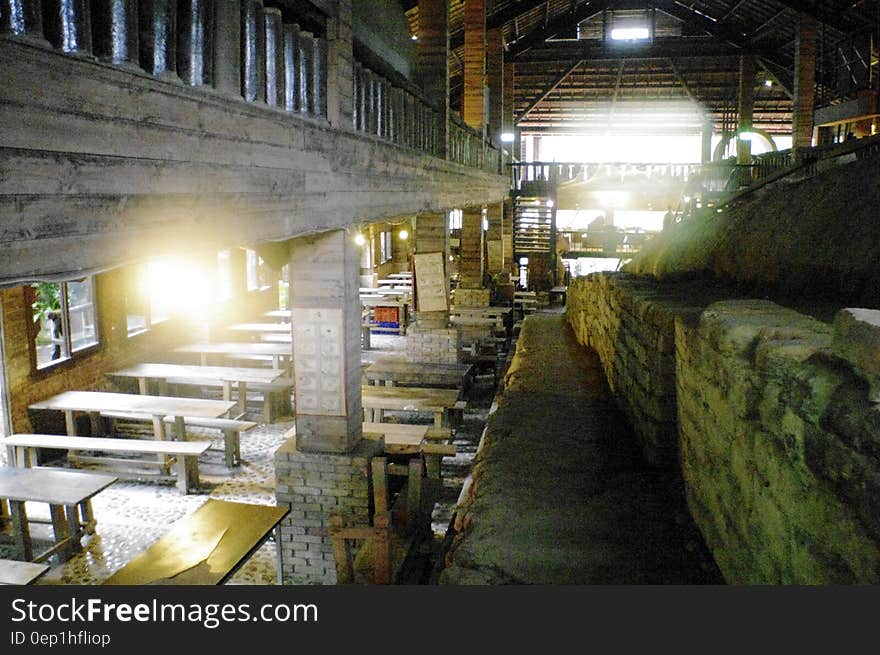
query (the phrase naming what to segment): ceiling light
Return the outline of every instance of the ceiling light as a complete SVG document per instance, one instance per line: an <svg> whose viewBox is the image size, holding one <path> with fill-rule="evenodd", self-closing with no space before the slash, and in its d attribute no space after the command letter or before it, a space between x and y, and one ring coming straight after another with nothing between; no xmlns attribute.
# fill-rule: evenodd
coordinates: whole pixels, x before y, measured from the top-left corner
<svg viewBox="0 0 880 655"><path fill-rule="evenodd" d="M354 239L355 243L359 246L363 246L366 242L366 240L363 234L359 233L355 235Z"/></svg>
<svg viewBox="0 0 880 655"><path fill-rule="evenodd" d="M515 135L511 132L503 132L500 136L500 141L506 143L512 143L515 139Z"/></svg>
<svg viewBox="0 0 880 655"><path fill-rule="evenodd" d="M774 82L770 79L766 79L764 82L764 86L770 88L768 87L772 87L773 83Z"/></svg>
<svg viewBox="0 0 880 655"><path fill-rule="evenodd" d="M400 230L398 234L400 239L404 240L408 239L408 231L404 229Z"/></svg>
<svg viewBox="0 0 880 655"><path fill-rule="evenodd" d="M412 35L411 38L411 40L416 41L418 40L418 36L416 35Z"/></svg>

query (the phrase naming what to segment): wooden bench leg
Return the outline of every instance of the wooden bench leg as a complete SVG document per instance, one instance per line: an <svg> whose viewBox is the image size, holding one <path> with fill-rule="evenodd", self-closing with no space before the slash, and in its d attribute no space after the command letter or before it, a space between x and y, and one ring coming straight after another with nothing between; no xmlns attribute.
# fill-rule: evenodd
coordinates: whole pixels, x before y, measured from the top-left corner
<svg viewBox="0 0 880 655"><path fill-rule="evenodd" d="M374 515L374 564L373 571L375 584L391 584L391 545L390 541L391 519L389 512Z"/></svg>
<svg viewBox="0 0 880 655"><path fill-rule="evenodd" d="M240 449L240 436L237 430L226 429L222 431L224 439L225 463L228 468L232 468L240 463L239 457Z"/></svg>
<svg viewBox="0 0 880 655"><path fill-rule="evenodd" d="M67 528L68 534L71 539L67 552L71 555L81 551L82 549L81 538L83 531L80 523L78 506L74 504L65 506Z"/></svg>
<svg viewBox="0 0 880 655"><path fill-rule="evenodd" d="M407 488L407 524L411 527L417 525L421 513L422 491L422 462L420 458L414 457L409 462L409 470Z"/></svg>
<svg viewBox="0 0 880 655"><path fill-rule="evenodd" d="M86 534L92 534L95 532L96 522L94 515L91 499L88 499L79 504L79 508L83 531Z"/></svg>
<svg viewBox="0 0 880 655"><path fill-rule="evenodd" d="M426 454L425 456L426 473L428 478L439 480L441 476L441 469L442 455Z"/></svg>
<svg viewBox="0 0 880 655"><path fill-rule="evenodd" d="M57 548L57 555L61 563L69 560L73 553L75 544L74 531L67 518L64 506L52 504L50 507L50 512L54 535Z"/></svg>
<svg viewBox="0 0 880 655"><path fill-rule="evenodd" d="M389 509L389 504L387 482L387 459L383 457L376 457L371 460L371 466L374 506L374 514L386 513Z"/></svg>
<svg viewBox="0 0 880 655"><path fill-rule="evenodd" d="M337 579L337 584L351 584L354 579L353 557L352 553L351 542L342 536L331 536L332 548L336 565ZM344 520L342 516L336 515L330 516L330 525L332 529L341 530L344 526Z"/></svg>
<svg viewBox="0 0 880 655"><path fill-rule="evenodd" d="M185 456L181 455L177 457L176 465L177 473L177 488L183 494L188 494L199 486L198 460L196 456Z"/></svg>

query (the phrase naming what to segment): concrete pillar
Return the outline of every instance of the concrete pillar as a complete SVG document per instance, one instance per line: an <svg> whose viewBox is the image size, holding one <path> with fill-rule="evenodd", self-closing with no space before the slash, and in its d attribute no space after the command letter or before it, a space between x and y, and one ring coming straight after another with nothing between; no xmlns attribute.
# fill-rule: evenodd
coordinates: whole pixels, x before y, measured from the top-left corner
<svg viewBox="0 0 880 655"><path fill-rule="evenodd" d="M326 116L329 123L338 129L352 130L353 104L353 78L354 66L351 0L338 0L336 4L336 15L328 21L326 51Z"/></svg>
<svg viewBox="0 0 880 655"><path fill-rule="evenodd" d="M714 124L711 120L707 120L703 125L701 129L701 163L709 163L712 159L712 138L714 130Z"/></svg>
<svg viewBox="0 0 880 655"><path fill-rule="evenodd" d="M359 278L360 250L344 230L339 230L291 240L289 267L293 332L294 386L296 401L297 450L305 452L346 453L354 449L362 436L361 375L360 363L361 343L361 308L359 298Z"/></svg>
<svg viewBox="0 0 880 655"><path fill-rule="evenodd" d="M418 68L418 76L421 87L437 112L435 154L440 157L446 157L448 152L449 87L448 63L449 57L449 36L448 32L449 10L449 0L419 0Z"/></svg>
<svg viewBox="0 0 880 655"><path fill-rule="evenodd" d="M486 233L486 248L487 254L486 269L489 275L495 275L503 270L504 254L503 240L504 228L503 222L504 216L504 211L503 202L487 205L487 213L488 229Z"/></svg>
<svg viewBox="0 0 880 655"><path fill-rule="evenodd" d="M266 102L269 106L282 108L286 105L284 57L284 39L281 9L267 7L264 11L264 40L266 51Z"/></svg>
<svg viewBox="0 0 880 655"><path fill-rule="evenodd" d="M217 90L231 96L241 96L241 0L225 0L215 4L213 44L214 43L213 61L214 85Z"/></svg>
<svg viewBox="0 0 880 655"><path fill-rule="evenodd" d="M792 146L795 153L800 149L812 147L813 122L815 99L816 51L817 28L815 19L802 13L799 20L796 38L795 51L792 123Z"/></svg>
<svg viewBox="0 0 880 655"><path fill-rule="evenodd" d="M213 12L210 0L178 0L178 32L177 65L178 74L184 83L192 86L211 85L213 70L211 65L213 29Z"/></svg>
<svg viewBox="0 0 880 655"><path fill-rule="evenodd" d="M265 100L265 60L263 4L262 0L242 0L241 13L241 73L242 95L249 102L261 102Z"/></svg>
<svg viewBox="0 0 880 655"><path fill-rule="evenodd" d="M458 362L460 358L460 334L457 328L449 326L449 309L442 311L416 311L415 316L415 326L408 331L405 347L406 355L414 361L432 361L450 363ZM423 213L416 216L413 248L414 254L441 253L444 266L444 292L448 301L449 295L449 270L448 263L450 247L446 213Z"/></svg>
<svg viewBox="0 0 880 655"><path fill-rule="evenodd" d="M138 7L138 15L140 42L140 64L145 71L155 76L177 78L177 0L141 0Z"/></svg>
<svg viewBox="0 0 880 655"><path fill-rule="evenodd" d="M464 86L463 97L463 120L470 126L482 134L484 130L486 118L484 114L486 49L485 0L464 0L464 65L463 82Z"/></svg>
<svg viewBox="0 0 880 655"><path fill-rule="evenodd" d="M751 130L753 121L755 77L755 61L752 55L742 55L740 59L738 108L738 133L746 132ZM737 164L749 164L751 160L751 140L738 139L737 152Z"/></svg>
<svg viewBox="0 0 880 655"><path fill-rule="evenodd" d="M91 0L91 19L93 27L93 50L95 55L103 61L119 65L139 66L139 57L137 0Z"/></svg>
<svg viewBox="0 0 880 655"><path fill-rule="evenodd" d="M500 144L500 137L503 121L504 82L503 67L503 53L504 43L503 32L499 27L487 31L487 84L489 92L488 136L492 143L497 146Z"/></svg>
<svg viewBox="0 0 880 655"><path fill-rule="evenodd" d="M91 20L89 4L88 0L50 0L43 3L43 19L45 36L53 46L68 54L91 55L92 49Z"/></svg>
<svg viewBox="0 0 880 655"><path fill-rule="evenodd" d="M462 220L459 269L460 273L459 288L475 289L483 287L483 273L484 269L483 254L483 242L482 211L480 207L464 208Z"/></svg>
<svg viewBox="0 0 880 655"><path fill-rule="evenodd" d="M0 5L0 32L20 37L26 37L41 42L46 43L43 22L43 13L41 0L1 0Z"/></svg>

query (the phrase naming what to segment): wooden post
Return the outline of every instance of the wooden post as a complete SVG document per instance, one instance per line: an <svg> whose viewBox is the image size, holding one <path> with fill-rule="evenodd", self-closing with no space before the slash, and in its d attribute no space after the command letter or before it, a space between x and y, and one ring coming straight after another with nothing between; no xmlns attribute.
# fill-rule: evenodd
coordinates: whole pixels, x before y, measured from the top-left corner
<svg viewBox="0 0 880 655"><path fill-rule="evenodd" d="M343 536L344 524L343 516L333 514L330 518L330 531L334 558L336 565L337 579L337 583L346 584L352 583L354 577L352 552L350 542Z"/></svg>
<svg viewBox="0 0 880 655"><path fill-rule="evenodd" d="M391 546L390 542L391 518L389 511L384 513L375 515L374 519L375 535L373 547L374 545L374 584L391 584Z"/></svg>
<svg viewBox="0 0 880 655"><path fill-rule="evenodd" d="M371 465L374 505L374 514L378 515L389 511L389 505L387 481L387 459L383 457L376 457L371 460Z"/></svg>
<svg viewBox="0 0 880 655"><path fill-rule="evenodd" d="M408 526L413 527L420 521L422 496L422 460L418 457L414 457L409 462L409 471L407 489L407 522Z"/></svg>

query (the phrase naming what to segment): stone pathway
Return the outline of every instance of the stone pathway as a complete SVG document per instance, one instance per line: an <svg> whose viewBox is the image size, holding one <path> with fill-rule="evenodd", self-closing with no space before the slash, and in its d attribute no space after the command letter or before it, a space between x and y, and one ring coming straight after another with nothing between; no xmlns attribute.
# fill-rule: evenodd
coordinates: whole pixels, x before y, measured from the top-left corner
<svg viewBox="0 0 880 655"><path fill-rule="evenodd" d="M631 431L613 403L597 355L578 345L563 315L536 314L526 319L496 412L490 415L483 443L475 461L467 501L457 518L461 531L456 536L439 581L445 584L687 584L723 582L686 510L680 486L670 481L668 472L653 470L644 464Z"/></svg>

